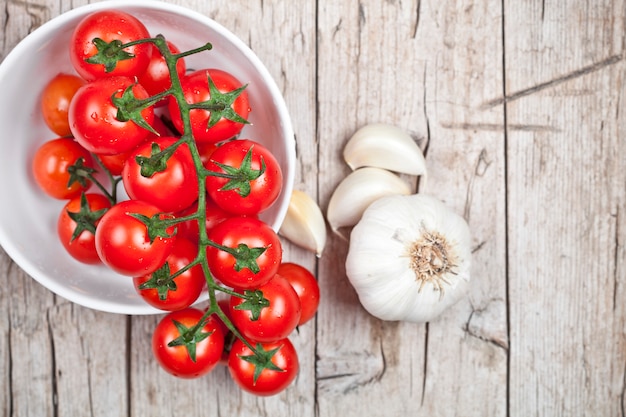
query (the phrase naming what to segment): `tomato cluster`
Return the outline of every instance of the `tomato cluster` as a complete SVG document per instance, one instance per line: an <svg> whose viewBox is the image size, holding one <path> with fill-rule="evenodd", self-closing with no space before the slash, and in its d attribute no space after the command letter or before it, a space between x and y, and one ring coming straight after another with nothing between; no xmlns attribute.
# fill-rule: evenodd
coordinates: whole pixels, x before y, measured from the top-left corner
<svg viewBox="0 0 626 417"><path fill-rule="evenodd" d="M35 181L48 196L67 201L58 218L58 235L67 252L79 262L104 265L131 279L138 294L149 304L168 313L159 322L153 334L153 353L159 364L172 375L188 378L204 375L220 363L227 364L234 381L245 390L260 395L274 395L293 381L298 371L298 356L289 338L295 329L313 318L320 299L316 278L302 266L283 261L281 242L275 231L257 217L277 200L282 187L282 171L274 155L258 141L238 137L251 110L245 85L223 69L209 68L187 71L184 56L210 49L210 44L185 54L159 34L153 38L141 20L121 11L107 10L88 15L75 27L69 47L74 74L60 74L49 81L41 96L41 116L57 137L49 140L37 149L31 162ZM195 305L203 291L208 291L209 304L204 308ZM118 184L122 185L128 198L117 197Z"/></svg>

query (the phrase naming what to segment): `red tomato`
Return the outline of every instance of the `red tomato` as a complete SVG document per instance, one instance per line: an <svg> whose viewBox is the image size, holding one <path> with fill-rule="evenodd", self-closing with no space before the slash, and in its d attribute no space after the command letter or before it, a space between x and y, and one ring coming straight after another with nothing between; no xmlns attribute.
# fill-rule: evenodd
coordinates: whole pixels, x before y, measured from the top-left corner
<svg viewBox="0 0 626 417"><path fill-rule="evenodd" d="M100 219L111 205L108 199L102 194L87 193L68 201L59 215L57 223L57 229L58 235L62 244L70 255L77 260L83 263L90 264L97 264L101 263L95 247L95 235L96 227Z"/></svg>
<svg viewBox="0 0 626 417"><path fill-rule="evenodd" d="M210 158L213 152L217 149L218 145L216 144L210 143L206 143L198 144L197 142L197 147L203 166L207 167L208 164L210 160Z"/></svg>
<svg viewBox="0 0 626 417"><path fill-rule="evenodd" d="M163 92L171 87L171 80L169 70L165 59L157 47L155 47L150 61L145 71L138 76L138 81L146 90L152 96ZM186 69L186 65L184 59L180 58L176 64L176 69L178 74L181 78L185 75ZM175 54L180 53L180 51L174 44L169 41L167 41L168 46L170 51ZM166 102L158 102L161 103L166 104Z"/></svg>
<svg viewBox="0 0 626 417"><path fill-rule="evenodd" d="M148 65L152 54L153 46L149 43L144 43L124 48L122 54L126 53L128 59L123 59L111 64L111 68L107 69L102 61L97 60L98 47L93 39L98 38L107 43L117 40L123 44L150 37L148 30L138 19L128 13L112 10L106 10L93 13L85 17L75 28L70 41L70 60L79 75L88 81L108 76L118 75L132 77L137 76L144 72ZM96 60L101 63L91 63L87 61Z"/></svg>
<svg viewBox="0 0 626 417"><path fill-rule="evenodd" d="M69 185L71 175L68 171L68 168L75 165L79 159L83 161L85 166L92 169L92 160L90 154L75 141L70 138L58 138L43 143L37 150L33 158L31 168L36 182L41 189L48 195L57 199L70 199L79 195L84 191L88 189L91 183L85 179L84 183L74 182Z"/></svg>
<svg viewBox="0 0 626 417"><path fill-rule="evenodd" d="M265 210L275 202L279 195L283 185L282 171L277 161L268 149L256 142L244 139L227 142L213 152L207 165L208 171L231 174L233 178L226 178L210 175L206 178L206 185L207 191L216 204L226 210L235 214L244 215L257 214ZM231 168L223 168L224 165Z"/></svg>
<svg viewBox="0 0 626 417"><path fill-rule="evenodd" d="M59 136L70 136L71 132L68 119L68 111L71 100L74 95L79 88L86 82L79 77L74 75L60 73L50 80L42 92L41 101L41 109L43 118L45 123L53 132Z"/></svg>
<svg viewBox="0 0 626 417"><path fill-rule="evenodd" d="M163 266L151 274L133 278L136 291L150 305L158 309L169 311L176 311L190 306L197 300L205 286L205 277L200 265L196 265L177 276L172 281L170 277L194 261L198 252L198 247L187 239L177 236L171 253ZM146 288L142 289L143 284Z"/></svg>
<svg viewBox="0 0 626 417"><path fill-rule="evenodd" d="M226 219L233 216L232 214L227 212L219 207L208 197L205 202L205 227L207 232ZM193 242L198 243L199 236L198 221L194 220L188 220L178 224L177 235L185 237ZM196 213L198 209L198 202L196 201L188 208L178 213L177 217L182 217Z"/></svg>
<svg viewBox="0 0 626 417"><path fill-rule="evenodd" d="M159 322L153 334L152 343L153 353L159 364L170 374L183 378L196 378L206 374L213 369L220 359L224 344L224 335L221 328L215 319L211 316L207 318L205 323L197 333L186 333L202 320L203 312L194 308L189 308L169 313ZM172 341L177 345L171 347Z"/></svg>
<svg viewBox="0 0 626 417"><path fill-rule="evenodd" d="M214 227L209 233L209 240L230 250L237 253L237 255L212 246L207 247L207 260L210 270L214 277L227 286L244 289L255 288L267 282L275 275L282 260L282 247L278 235L265 223L255 218L233 217L223 221Z"/></svg>
<svg viewBox="0 0 626 417"><path fill-rule="evenodd" d="M126 77L106 77L86 84L77 91L70 104L69 113L70 128L77 141L90 152L108 155L118 154L132 150L149 135L150 131L141 127L133 121L121 121L117 119L118 108L112 103L111 96L121 97L123 92L132 85L132 92L137 99L149 98L148 94L142 86L134 83L133 79ZM148 125L152 125L154 120L153 107L147 107L141 111L140 116Z"/></svg>
<svg viewBox="0 0 626 417"><path fill-rule="evenodd" d="M140 276L152 273L162 266L172 251L175 240L174 227L167 227L166 232L170 237L156 236L151 243L146 225L140 220L131 215L138 214L151 218L161 211L157 207L139 200L127 200L114 205L102 218L96 230L96 249L103 263L121 275L134 276Z"/></svg>
<svg viewBox="0 0 626 417"><path fill-rule="evenodd" d="M296 292L299 298L302 309L302 313L298 325L302 325L311 319L315 314L319 305L320 297L320 291L318 283L314 275L308 270L302 266L294 263L287 262L280 265L278 269L278 274L283 277L289 282Z"/></svg>
<svg viewBox="0 0 626 417"><path fill-rule="evenodd" d="M105 168L109 171L111 175L118 176L122 174L124 163L136 148L129 151L111 155L106 155L98 154L97 157ZM154 117L152 127L158 132L158 136L152 133L149 133L147 139L141 142L138 146L147 141L161 137L171 136L171 133L165 125L161 118L157 117Z"/></svg>
<svg viewBox="0 0 626 417"><path fill-rule="evenodd" d="M227 72L216 69L203 69L188 74L180 80L186 100L189 104L195 104L212 99L209 87L208 78L209 76L219 92L221 97L214 96L213 99L224 98L230 105L227 110L232 110L228 117L246 119L250 110L247 92L243 90L236 98L229 99L223 96L243 86L237 79ZM190 116L193 136L198 143L216 143L230 139L237 135L242 130L244 123L221 117L213 127L208 128L211 112L204 109L191 109ZM170 96L168 107L173 123L179 132L183 132L184 128L177 102L174 98Z"/></svg>
<svg viewBox="0 0 626 417"><path fill-rule="evenodd" d="M297 327L301 316L301 307L298 295L294 289L285 278L277 274L267 283L258 287L255 291L248 291L238 290L237 292L253 297L253 300L235 296L231 296L229 305L232 321L244 336L250 339L261 342L269 342L285 338ZM253 296L253 292L258 295ZM256 292L260 291L262 295Z"/></svg>
<svg viewBox="0 0 626 417"><path fill-rule="evenodd" d="M229 355L228 367L232 378L243 390L259 396L268 396L277 394L285 389L297 376L299 368L299 362L296 350L288 338L273 342L252 344L265 357L270 357L269 362L273 364L274 370L267 366L263 367L255 364L255 357L252 351L240 340L235 340Z"/></svg>
<svg viewBox="0 0 626 417"><path fill-rule="evenodd" d="M128 158L131 154L132 150L131 151L110 155L96 155L102 165L108 170L111 175L117 176L121 175L125 163Z"/></svg>
<svg viewBox="0 0 626 417"><path fill-rule="evenodd" d="M159 153L174 144L178 139L170 137L165 137L145 142L136 149L125 162L122 174L123 184L126 191L130 198L145 201L154 205L164 212L177 212L190 206L198 197L198 178L192 155L187 144L181 144L176 149L166 160L164 166L153 170L147 162L141 164L137 161L138 157L148 158L152 155Z"/></svg>

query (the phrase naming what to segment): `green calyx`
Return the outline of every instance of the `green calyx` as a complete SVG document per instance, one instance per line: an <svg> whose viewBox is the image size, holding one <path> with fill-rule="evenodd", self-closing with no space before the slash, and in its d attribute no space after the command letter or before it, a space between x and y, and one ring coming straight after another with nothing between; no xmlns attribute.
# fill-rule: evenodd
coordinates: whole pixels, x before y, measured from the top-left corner
<svg viewBox="0 0 626 417"><path fill-rule="evenodd" d="M235 307L235 309L245 311L245 310L250 311L251 317L249 318L253 321L259 320L262 309L270 306L269 300L265 298L261 290L245 290L243 295L245 300L240 304Z"/></svg>
<svg viewBox="0 0 626 417"><path fill-rule="evenodd" d="M235 190L242 197L246 197L250 194L251 190L250 182L257 179L264 174L266 167L265 161L261 157L261 166L259 170L252 168L252 152L253 146L251 146L244 157L239 168L234 167L214 161L213 162L224 171L222 174L212 172L210 175L216 176L228 179L227 183L219 189L225 191Z"/></svg>
<svg viewBox="0 0 626 417"><path fill-rule="evenodd" d="M94 38L93 42L98 52L85 60L87 63L94 64L100 64L104 66L107 73L113 71L117 65L118 62L122 60L132 59L135 55L124 50L127 45L125 45L119 40L114 40L109 43L99 38Z"/></svg>
<svg viewBox="0 0 626 417"><path fill-rule="evenodd" d="M142 128L147 130L156 135L159 133L143 118L142 112L146 107L152 104L154 100L143 100L137 99L133 91L133 87L137 84L133 84L125 89L120 97L117 96L117 92L112 95L111 98L112 103L117 107L116 119L123 122L129 121L133 122Z"/></svg>
<svg viewBox="0 0 626 417"><path fill-rule="evenodd" d="M163 301L167 300L168 295L170 291L177 291L177 285L170 273L169 263L166 262L164 265L151 274L151 278L137 287L141 290L156 289L160 300Z"/></svg>
<svg viewBox="0 0 626 417"><path fill-rule="evenodd" d="M179 336L168 343L168 347L185 346L190 358L194 362L196 362L196 345L204 340L214 332L203 332L200 324L204 323L202 321L196 325L190 328L175 320L171 320L176 327L179 333Z"/></svg>
<svg viewBox="0 0 626 417"><path fill-rule="evenodd" d="M241 359L253 364L255 368L253 377L253 381L255 384L262 372L267 369L268 370L279 372L283 372L285 371L272 362L272 359L277 352L282 348L282 346L266 351L260 343L256 343L255 352L253 355L239 356Z"/></svg>
<svg viewBox="0 0 626 417"><path fill-rule="evenodd" d="M90 207L85 193L81 193L80 208L78 212L73 212L66 210L68 216L77 224L70 240L73 241L81 235L85 230L95 235L96 229L96 222L105 214L108 209L105 208L93 211Z"/></svg>

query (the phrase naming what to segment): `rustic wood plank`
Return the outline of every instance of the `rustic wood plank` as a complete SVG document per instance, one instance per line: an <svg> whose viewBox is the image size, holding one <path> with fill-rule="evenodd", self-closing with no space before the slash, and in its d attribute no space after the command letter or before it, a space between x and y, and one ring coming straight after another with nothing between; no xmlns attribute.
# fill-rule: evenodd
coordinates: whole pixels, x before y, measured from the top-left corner
<svg viewBox="0 0 626 417"><path fill-rule="evenodd" d="M430 177L421 190L436 195L469 219L475 246L474 285L469 298L454 306L444 317L426 326L381 322L365 315L344 276L345 242L333 238L328 257L322 259L320 277L327 302L319 314L318 323L320 415L395 415L421 412L439 415L502 415L506 413L506 369L507 354L503 191L503 111L482 111L480 97L501 92L501 24L498 1L479 5L468 2L389 2L363 1L346 3L322 2L319 8L319 85L320 188L323 201L328 201L331 192L348 170L341 160L341 149L350 134L368 122L388 122L405 128L426 148Z"/></svg>
<svg viewBox="0 0 626 417"><path fill-rule="evenodd" d="M128 354L127 316L110 314L94 311L69 302L62 301L50 308L48 316L54 359L54 378L56 401L55 405L58 415L122 416L127 414L128 406L128 369L127 360Z"/></svg>
<svg viewBox="0 0 626 417"><path fill-rule="evenodd" d="M626 147L622 135L626 122L622 107L624 96L624 26L626 6L623 1L599 1L572 9L561 3L504 2L506 14L517 18L506 23L506 85L508 132L509 247L511 318L510 404L513 415L625 415L624 401L626 350L626 327L623 298L626 279L624 256L626 162L623 157ZM532 130L513 127L536 126Z"/></svg>

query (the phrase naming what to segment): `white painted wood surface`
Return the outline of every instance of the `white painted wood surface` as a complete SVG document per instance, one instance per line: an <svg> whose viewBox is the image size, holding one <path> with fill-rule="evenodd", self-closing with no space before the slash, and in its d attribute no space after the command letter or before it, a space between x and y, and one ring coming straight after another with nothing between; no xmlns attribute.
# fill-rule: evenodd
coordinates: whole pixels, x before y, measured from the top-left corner
<svg viewBox="0 0 626 417"><path fill-rule="evenodd" d="M281 395L261 400L237 390L223 367L200 381L182 381L166 375L151 358L148 345L157 317L128 317L93 311L67 302L30 279L0 249L0 413L5 416L132 416L165 415L397 416L625 416L626 342L626 133L625 37L626 5L623 0L574 1L416 0L307 1L175 0L218 21L241 37L263 60L281 88L291 112L297 137L298 165L296 187L316 197L324 210L334 188L348 171L340 152L350 134L368 122L389 122L407 129L424 150L430 175L419 191L434 194L468 219L473 235L473 285L470 295L437 320L426 325L380 322L363 311L344 274L346 242L332 235L321 260L287 243L284 257L315 270L324 296L316 321L305 326L294 339L302 364L297 382ZM30 31L56 15L88 2L83 0L4 0L0 1L0 59Z"/></svg>

